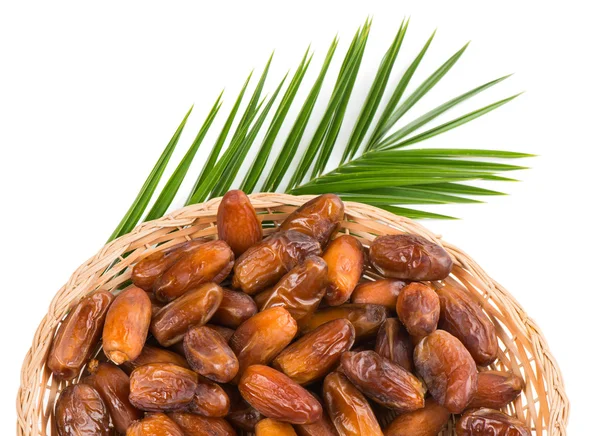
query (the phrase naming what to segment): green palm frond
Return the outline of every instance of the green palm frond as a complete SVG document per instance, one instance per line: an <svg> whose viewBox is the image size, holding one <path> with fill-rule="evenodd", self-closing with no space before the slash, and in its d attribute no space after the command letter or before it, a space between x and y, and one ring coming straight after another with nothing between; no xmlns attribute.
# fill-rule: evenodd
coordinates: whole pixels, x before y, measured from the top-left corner
<svg viewBox="0 0 600 436"><path fill-rule="evenodd" d="M501 192L470 185L470 181L513 181L502 173L526 168L498 161L532 156L525 153L494 150L414 147L419 143L469 122L502 106L518 96L513 95L439 124L434 121L460 104L506 80L510 76L502 76L458 95L408 122L404 122L405 115L444 78L468 48L467 43L444 62L408 95L406 91L434 39L435 31L398 79L394 75L410 22L404 19L382 59L357 118L349 121L347 111L360 70L371 27L370 18L357 31L342 60L332 89L326 90L323 85L338 47L338 37L334 39L320 67L320 72L311 84L305 84L306 74L314 58L309 47L289 81L287 74L269 96L265 88L273 56L269 59L248 100L244 102L252 74L245 81L189 194L186 204L198 203L223 194L234 186L245 161L252 161L238 187L248 193L256 191L302 194L338 193L344 200L364 202L412 218L452 219L445 215L403 207L407 205L436 205L454 203L479 203L477 196L505 195ZM194 158L222 105L221 94L208 115L195 139L146 216L146 220L157 218L168 210ZM189 111L158 161L130 209L110 238L113 239L129 231L138 223L149 204L189 116ZM339 135L343 123L354 125L346 144L339 144ZM291 109L306 85L308 93L298 111ZM318 98L328 102L320 115L314 111ZM341 158L334 164L334 148L342 145ZM311 119L317 126L309 137L306 130ZM283 132L282 127L292 117L290 132ZM253 144L260 144L256 152L251 153ZM386 91L392 94L384 103ZM296 155L301 155L299 161L293 164Z"/></svg>

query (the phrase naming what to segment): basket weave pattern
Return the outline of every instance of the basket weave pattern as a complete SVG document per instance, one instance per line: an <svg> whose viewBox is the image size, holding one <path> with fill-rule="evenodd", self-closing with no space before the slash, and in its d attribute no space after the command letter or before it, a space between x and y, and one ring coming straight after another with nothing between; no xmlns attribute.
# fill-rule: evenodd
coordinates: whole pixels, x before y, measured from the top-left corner
<svg viewBox="0 0 600 436"><path fill-rule="evenodd" d="M442 240L419 224L408 219L365 204L346 202L346 215L339 232L354 234L367 246L377 235L407 232L418 234L439 244L448 251L454 262L453 274L446 280L475 296L495 324L500 344L499 358L492 369L509 370L521 375L527 384L521 396L504 411L528 423L535 435L564 436L566 432L569 405L560 371L539 328L505 289L492 279L467 255L458 248ZM115 290L130 278L132 265L157 249L155 244L162 243L160 250L196 237L216 236L216 214L220 198L205 203L186 207L157 220L141 224L131 232L104 246L98 253L77 269L66 284L61 288L52 301L47 314L40 324L23 364L17 402L17 434L30 436L56 434L52 420L52 412L57 394L66 385L54 379L45 364L47 354L58 326L69 310L80 298L96 289ZM293 196L281 194L252 194L250 198L262 221L278 223L299 206L309 200L313 196ZM448 428L441 433L445 436L455 434L450 422ZM377 277L373 271L366 271L366 276ZM265 228L265 234L273 232L275 228Z"/></svg>

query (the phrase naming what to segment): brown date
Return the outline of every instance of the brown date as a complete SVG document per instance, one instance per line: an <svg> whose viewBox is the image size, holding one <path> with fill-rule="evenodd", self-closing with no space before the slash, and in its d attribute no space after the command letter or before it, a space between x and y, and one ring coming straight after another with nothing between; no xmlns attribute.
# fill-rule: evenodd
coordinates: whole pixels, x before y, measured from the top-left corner
<svg viewBox="0 0 600 436"><path fill-rule="evenodd" d="M381 356L399 365L410 372L414 372L413 357L414 346L408 333L397 318L388 318L381 326L378 332L374 350Z"/></svg>
<svg viewBox="0 0 600 436"><path fill-rule="evenodd" d="M223 298L219 307L211 319L212 322L216 324L234 329L238 327L243 322L257 313L257 306L252 297L242 292L223 289Z"/></svg>
<svg viewBox="0 0 600 436"><path fill-rule="evenodd" d="M328 243L332 236L337 230L344 216L344 205L340 198L334 194L323 194L309 201L291 213L281 225L280 229L283 231L290 230L295 230L313 237L324 247Z"/></svg>
<svg viewBox="0 0 600 436"><path fill-rule="evenodd" d="M379 236L372 242L369 252L370 261L374 268L386 277L417 281L424 280L440 280L446 278L450 273L452 266L452 261L448 253L440 246L422 237L411 234L400 234Z"/></svg>
<svg viewBox="0 0 600 436"><path fill-rule="evenodd" d="M258 422L255 428L255 436L298 436L294 429L290 424L278 421L268 418L266 418Z"/></svg>
<svg viewBox="0 0 600 436"><path fill-rule="evenodd" d="M327 413L323 411L322 417L314 423L310 424L299 424L295 425L296 433L297 431L298 436L338 436L337 430L336 430Z"/></svg>
<svg viewBox="0 0 600 436"><path fill-rule="evenodd" d="M260 308L263 310L272 307L280 306L289 311L296 321L300 321L313 313L317 308L326 291L327 279L327 265L324 260L316 256L311 256L305 260L302 264L295 267L283 277L279 281L270 291L263 291L268 293L262 302Z"/></svg>
<svg viewBox="0 0 600 436"><path fill-rule="evenodd" d="M217 227L219 239L223 240L230 246L236 257L240 256L246 250L260 241L263 235L261 223L258 218L254 208L246 194L240 190L231 190L224 195L218 208L217 215Z"/></svg>
<svg viewBox="0 0 600 436"><path fill-rule="evenodd" d="M55 407L55 414L56 426L59 436L85 435L94 436L108 436L110 418L104 403L99 393L92 387L86 384L78 384L65 387L60 394Z"/></svg>
<svg viewBox="0 0 600 436"><path fill-rule="evenodd" d="M531 430L523 423L515 418L496 410L481 408L467 411L458 421L456 425L456 432L457 436L485 436L492 435L531 436Z"/></svg>
<svg viewBox="0 0 600 436"><path fill-rule="evenodd" d="M205 417L190 413L182 412L172 412L167 415L183 430L185 436L235 436L236 432L235 431L228 422L221 418L213 418Z"/></svg>
<svg viewBox="0 0 600 436"><path fill-rule="evenodd" d="M266 417L294 424L315 423L322 415L322 408L318 400L302 387L284 374L272 368L262 365L252 365L245 370L239 382L239 391L243 398L251 405Z"/></svg>
<svg viewBox="0 0 600 436"><path fill-rule="evenodd" d="M481 308L475 299L464 291L447 285L437 291L441 305L439 328L447 331L460 340L469 351L478 365L483 366L489 365L496 360L498 351L498 341L494 325Z"/></svg>
<svg viewBox="0 0 600 436"><path fill-rule="evenodd" d="M150 328L153 335L163 347L167 347L182 340L185 333L188 328L193 325L203 325L210 319L220 305L223 294L222 288L214 283L206 283L198 287L187 292L161 309L152 320Z"/></svg>
<svg viewBox="0 0 600 436"><path fill-rule="evenodd" d="M153 292L149 292L147 291L146 293L151 301L152 315L153 316L160 311L161 308L166 304L162 302L157 299Z"/></svg>
<svg viewBox="0 0 600 436"><path fill-rule="evenodd" d="M324 403L330 418L340 436L359 436L363 435L378 436L383 436L381 429L370 405L361 392L342 374L338 372L332 372L324 379L323 389Z"/></svg>
<svg viewBox="0 0 600 436"><path fill-rule="evenodd" d="M156 413L147 416L142 420L134 422L127 430L126 436L185 436L185 435L181 428L172 420L166 415L162 413Z"/></svg>
<svg viewBox="0 0 600 436"><path fill-rule="evenodd" d="M229 345L238 358L239 370L234 382L238 380L247 367L254 364L269 364L293 339L298 331L296 322L286 309L279 307L273 307L258 313L240 325L230 340Z"/></svg>
<svg viewBox="0 0 600 436"><path fill-rule="evenodd" d="M189 290L208 282L219 283L229 275L234 263L234 255L229 246L223 241L217 240L205 243L196 249L187 253L177 260L171 267L166 270L154 284L154 291L158 301L169 302L179 297Z"/></svg>
<svg viewBox="0 0 600 436"><path fill-rule="evenodd" d="M209 240L200 238L181 243L167 249L155 252L143 258L133 267L131 278L134 285L148 291L152 290L155 282L162 274L166 270L185 254L196 249Z"/></svg>
<svg viewBox="0 0 600 436"><path fill-rule="evenodd" d="M395 310L398 296L402 288L406 285L405 281L397 279L382 279L380 280L370 281L359 284L354 290L351 297L352 303L373 304L377 304L385 306L389 310Z"/></svg>
<svg viewBox="0 0 600 436"><path fill-rule="evenodd" d="M412 412L401 414L392 421L384 431L384 436L437 436L447 424L450 418L450 412L446 409L438 404L430 398L426 399L424 408Z"/></svg>
<svg viewBox="0 0 600 436"><path fill-rule="evenodd" d="M226 418L233 426L242 430L249 432L254 431L255 425L260 421L262 417L258 411L247 403L243 398L240 402L235 405L231 406L230 411Z"/></svg>
<svg viewBox="0 0 600 436"><path fill-rule="evenodd" d="M353 325L355 329L355 338L357 341L371 338L375 336L380 326L386 320L386 310L384 306L369 304L345 304L340 306L325 308L317 311L309 318L301 324L301 332L308 333L321 325L331 320L343 318L349 320Z"/></svg>
<svg viewBox="0 0 600 436"><path fill-rule="evenodd" d="M313 238L297 231L290 230L275 233L249 249L236 260L234 267L234 275L232 281L233 287L241 289L246 293L252 295L274 284L296 265L304 261L308 256L321 254L320 244Z"/></svg>
<svg viewBox="0 0 600 436"><path fill-rule="evenodd" d="M217 384L203 377L199 377L197 386L192 402L187 406L187 410L191 412L202 416L219 418L227 415L230 407L230 400L223 388Z"/></svg>
<svg viewBox="0 0 600 436"><path fill-rule="evenodd" d="M225 340L228 343L235 331L234 329L229 328L218 325L210 324L206 324L205 326L213 330L221 335Z"/></svg>
<svg viewBox="0 0 600 436"><path fill-rule="evenodd" d="M440 302L438 296L435 291L428 286L414 281L403 288L398 297L396 307L396 311L400 320L404 325L410 335L420 339L436 330L440 314Z"/></svg>
<svg viewBox="0 0 600 436"><path fill-rule="evenodd" d="M477 386L475 394L469 405L470 408L482 408L501 409L516 399L524 388L524 381L518 376L510 372L496 371L486 371L478 373Z"/></svg>
<svg viewBox="0 0 600 436"><path fill-rule="evenodd" d="M69 313L59 328L53 342L48 356L47 365L57 379L62 380L71 380L78 375L89 359L101 335L107 311L114 298L112 294L106 291L97 291L81 300Z"/></svg>
<svg viewBox="0 0 600 436"><path fill-rule="evenodd" d="M335 306L342 304L348 300L362 276L365 261L364 254L364 249L361 242L351 235L343 235L333 240L328 246L323 255L323 259L327 263L328 271L328 285L325 299L328 305Z"/></svg>
<svg viewBox="0 0 600 436"><path fill-rule="evenodd" d="M146 340L152 314L151 302L147 295L141 288L131 287L121 292L112 303L107 313L102 336L102 344L104 352L109 359L118 365L130 360L136 359L141 353Z"/></svg>
<svg viewBox="0 0 600 436"><path fill-rule="evenodd" d="M114 428L120 433L125 433L130 424L134 421L143 418L143 413L132 406L129 401L130 385L129 376L114 364L92 360L88 366L88 369L92 375L85 378L84 383L88 384L95 388L100 395L109 412Z"/></svg>
<svg viewBox="0 0 600 436"><path fill-rule="evenodd" d="M184 357L174 352L149 345L145 345L142 350L141 354L134 360L125 362L122 366L125 371L130 373L137 367L151 363L172 363L181 366L185 368L189 368L188 363Z"/></svg>
<svg viewBox="0 0 600 436"><path fill-rule="evenodd" d="M186 407L193 400L198 383L198 375L192 371L171 363L154 363L138 367L130 374L130 390L129 401L138 409L152 412L171 411Z"/></svg>
<svg viewBox="0 0 600 436"><path fill-rule="evenodd" d="M222 336L217 332L206 326L196 326L189 329L185 334L183 343L186 357L192 369L202 376L214 381L224 383L229 382L237 374L239 367L237 358L232 350Z"/></svg>
<svg viewBox="0 0 600 436"><path fill-rule="evenodd" d="M301 385L308 384L325 376L337 363L341 355L353 346L355 333L353 325L347 319L337 319L326 323L305 335L282 351L273 362L273 366Z"/></svg>
<svg viewBox="0 0 600 436"><path fill-rule="evenodd" d="M442 405L452 413L461 413L467 406L474 396L477 382L477 367L469 352L459 340L444 330L437 330L424 338L416 347L414 353L414 361L417 372L424 381L429 391L438 404Z"/></svg>
<svg viewBox="0 0 600 436"><path fill-rule="evenodd" d="M424 407L424 397L426 390L421 381L409 372L400 366L382 357L373 351L363 351L361 352L345 352L342 356L340 361L342 371L351 382L365 395L383 406L402 412L409 412Z"/></svg>

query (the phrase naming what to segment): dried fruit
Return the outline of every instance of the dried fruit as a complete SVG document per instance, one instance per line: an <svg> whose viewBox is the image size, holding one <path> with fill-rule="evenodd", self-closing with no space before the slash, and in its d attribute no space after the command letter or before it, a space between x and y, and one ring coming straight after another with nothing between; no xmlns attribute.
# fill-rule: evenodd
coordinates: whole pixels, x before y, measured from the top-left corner
<svg viewBox="0 0 600 436"><path fill-rule="evenodd" d="M184 349L187 360L194 371L203 376L214 381L224 383L229 382L237 374L239 367L237 358L232 350L222 336L214 330L205 326L196 326L189 329L184 336Z"/></svg>
<svg viewBox="0 0 600 436"><path fill-rule="evenodd" d="M169 302L179 297L189 290L197 287L207 282L219 283L228 276L233 266L234 255L229 246L223 241L218 240L205 243L196 249L187 253L176 261L173 265L164 272L154 285L155 294L159 301Z"/></svg>
<svg viewBox="0 0 600 436"><path fill-rule="evenodd" d="M305 260L302 264L295 267L283 277L279 281L271 290L258 294L262 297L265 292L264 299L260 306L261 310L273 307L280 306L289 311L296 321L300 321L313 313L317 308L326 291L327 279L327 265L324 260L316 256L311 256Z"/></svg>
<svg viewBox="0 0 600 436"><path fill-rule="evenodd" d="M353 325L347 319L337 319L324 324L302 337L282 351L273 362L273 366L299 384L307 384L323 377L337 364L342 353L349 350L353 346L355 333Z"/></svg>
<svg viewBox="0 0 600 436"><path fill-rule="evenodd" d="M126 361L135 359L140 355L146 340L152 314L151 303L147 295L141 288L131 287L121 292L111 305L107 313L102 336L103 350L107 357L118 365Z"/></svg>
<svg viewBox="0 0 600 436"><path fill-rule="evenodd" d="M414 353L414 361L417 372L424 381L429 391L437 403L445 407L452 413L461 413L472 399L475 393L477 381L477 369L474 361L468 351L459 340L447 332L441 330L437 330L424 338L416 347Z"/></svg>
<svg viewBox="0 0 600 436"><path fill-rule="evenodd" d="M97 291L81 300L70 312L60 326L55 337L47 359L47 366L58 380L71 380L79 374L89 359L101 335L107 311L114 298L108 291Z"/></svg>
<svg viewBox="0 0 600 436"><path fill-rule="evenodd" d="M510 372L496 371L487 371L478 373L477 386L475 394L469 405L470 408L482 408L500 409L512 402L519 396L524 387L524 381L518 376Z"/></svg>
<svg viewBox="0 0 600 436"><path fill-rule="evenodd" d="M353 325L355 329L355 338L357 341L371 338L375 336L380 326L386 320L386 310L384 306L368 304L346 304L339 306L325 308L317 311L309 318L301 324L301 331L305 334L325 323L332 320L341 318L349 320Z"/></svg>
<svg viewBox="0 0 600 436"><path fill-rule="evenodd" d="M99 393L91 386L84 384L78 384L66 387L61 393L57 401L55 408L55 414L56 426L59 436L85 435L94 436L109 436L109 415L104 403Z"/></svg>
<svg viewBox="0 0 600 436"><path fill-rule="evenodd" d="M223 298L219 307L211 319L213 323L234 329L238 327L243 322L257 313L257 306L252 298L245 293L226 289L223 289Z"/></svg>
<svg viewBox="0 0 600 436"><path fill-rule="evenodd" d="M337 230L344 216L344 205L340 198L334 194L323 194L309 201L301 206L289 215L287 219L282 223L280 228L282 231L291 230L295 230L315 238L323 248L328 243L332 236Z"/></svg>
<svg viewBox="0 0 600 436"><path fill-rule="evenodd" d="M234 329L212 324L206 324L205 326L213 330L218 333L224 338L226 342L229 342L230 338L231 338L235 331Z"/></svg>
<svg viewBox="0 0 600 436"><path fill-rule="evenodd" d="M483 366L489 365L496 360L498 351L498 341L494 325L481 308L475 299L465 292L455 287L447 285L437 291L440 301L440 315L439 328L447 331L460 340L469 351L478 365Z"/></svg>
<svg viewBox="0 0 600 436"><path fill-rule="evenodd" d="M272 368L262 365L252 365L245 370L239 382L239 391L244 399L266 417L294 424L301 424L312 423L318 420L322 414L322 408L319 402L306 390L284 374Z"/></svg>
<svg viewBox="0 0 600 436"><path fill-rule="evenodd" d="M172 363L181 366L185 368L189 368L188 363L184 357L174 352L149 345L145 345L142 350L141 354L134 360L125 362L122 366L129 373L137 367L151 363Z"/></svg>
<svg viewBox="0 0 600 436"><path fill-rule="evenodd" d="M183 430L185 436L233 436L237 435L235 431L228 422L221 418L213 418L205 417L190 413L182 412L172 412L167 415Z"/></svg>
<svg viewBox="0 0 600 436"><path fill-rule="evenodd" d="M267 418L258 422L255 428L255 436L298 436L294 429L290 424L278 421L271 419Z"/></svg>
<svg viewBox="0 0 600 436"><path fill-rule="evenodd" d="M366 399L358 389L342 374L338 372L332 372L324 379L323 389L324 403L330 418L340 436L359 436L363 435L378 436L382 436L383 434L371 407Z"/></svg>
<svg viewBox="0 0 600 436"><path fill-rule="evenodd" d="M188 410L193 413L208 417L214 417L218 418L226 416L228 414L230 406L230 400L223 388L217 384L203 377L199 377L197 387L193 398L191 402L187 407Z"/></svg>
<svg viewBox="0 0 600 436"><path fill-rule="evenodd" d="M181 428L172 420L166 415L162 413L156 413L147 416L142 420L134 422L127 430L126 436L185 436L185 435Z"/></svg>
<svg viewBox="0 0 600 436"><path fill-rule="evenodd" d="M401 414L392 421L385 430L385 436L437 436L446 425L450 417L450 412L442 406L439 405L429 397L425 402L424 408L411 412Z"/></svg>
<svg viewBox="0 0 600 436"><path fill-rule="evenodd" d="M531 430L523 423L515 418L496 410L482 408L468 411L460 418L456 425L456 430L457 436L481 436L496 435L519 436L531 436Z"/></svg>
<svg viewBox="0 0 600 436"><path fill-rule="evenodd" d="M247 367L256 364L269 364L273 358L279 354L295 337L297 330L297 323L286 310L280 307L274 307L258 313L246 321L236 330L229 343L231 348L237 356L239 364L238 376L233 381L237 381Z"/></svg>
<svg viewBox="0 0 600 436"><path fill-rule="evenodd" d="M203 238L198 238L178 244L167 249L155 252L143 258L133 267L131 278L134 285L147 291L151 291L157 279L170 267L185 254L195 250L203 244L209 241Z"/></svg>
<svg viewBox="0 0 600 436"><path fill-rule="evenodd" d="M171 411L185 407L193 400L198 382L198 375L192 371L171 363L154 363L138 367L130 374L130 392L129 399L132 404L139 409L152 412Z"/></svg>
<svg viewBox="0 0 600 436"><path fill-rule="evenodd" d="M217 213L217 227L219 239L223 240L230 246L236 257L239 256L262 239L262 227L254 208L246 194L240 190L231 190L224 195L219 205Z"/></svg>
<svg viewBox="0 0 600 436"><path fill-rule="evenodd" d="M382 279L380 280L370 281L358 284L352 294L351 299L352 303L371 304L377 304L385 306L389 310L395 310L398 296L402 288L406 285L405 281L397 279Z"/></svg>
<svg viewBox="0 0 600 436"><path fill-rule="evenodd" d="M223 293L221 287L214 283L206 283L195 289L190 290L180 297L167 305L160 310L152 320L151 327L151 331L154 336L162 346L167 347L182 340L185 333L188 328L193 325L203 325L210 319L220 305Z"/></svg>
<svg viewBox="0 0 600 436"><path fill-rule="evenodd" d="M321 419L311 424L298 424L294 426L298 435L299 436L339 436L331 420L326 412L323 412Z"/></svg>
<svg viewBox="0 0 600 436"><path fill-rule="evenodd" d="M114 428L120 433L125 433L132 422L143 417L143 413L135 408L129 401L130 385L129 376L114 364L92 360L88 368L92 375L85 378L84 382L95 388L100 395L109 412Z"/></svg>
<svg viewBox="0 0 600 436"><path fill-rule="evenodd" d="M246 293L252 295L274 284L297 264L302 263L308 256L321 254L320 244L312 237L292 230L275 233L249 249L236 260L234 267L233 286L242 290Z"/></svg>
<svg viewBox="0 0 600 436"><path fill-rule="evenodd" d="M402 412L409 412L424 407L424 397L426 390L421 381L409 372L400 366L382 357L373 351L363 351L361 352L345 352L342 356L340 362L342 371L351 382L365 395L383 406Z"/></svg>
<svg viewBox="0 0 600 436"><path fill-rule="evenodd" d="M450 273L452 266L452 261L448 253L440 246L422 237L410 234L378 236L372 243L369 252L370 261L374 268L386 277L420 281L421 280L440 280L446 278Z"/></svg>
<svg viewBox="0 0 600 436"><path fill-rule="evenodd" d="M349 235L344 235L337 238L330 243L323 255L323 258L327 264L328 268L328 285L325 299L328 305L335 306L342 304L347 301L358 283L362 275L365 261L364 256L364 249L360 241L354 237Z"/></svg>
<svg viewBox="0 0 600 436"><path fill-rule="evenodd" d="M242 430L249 432L254 431L255 425L259 422L262 417L258 411L242 399L239 403L230 407L230 411L226 418L233 426Z"/></svg>
<svg viewBox="0 0 600 436"><path fill-rule="evenodd" d="M374 349L381 356L399 365L410 372L414 372L413 357L413 352L414 348L408 333L397 318L388 318L381 326L378 332Z"/></svg>
<svg viewBox="0 0 600 436"><path fill-rule="evenodd" d="M406 328L410 335L420 339L436 330L440 314L440 302L438 296L433 289L428 286L421 283L413 282L403 288L397 300L396 310L399 318Z"/></svg>

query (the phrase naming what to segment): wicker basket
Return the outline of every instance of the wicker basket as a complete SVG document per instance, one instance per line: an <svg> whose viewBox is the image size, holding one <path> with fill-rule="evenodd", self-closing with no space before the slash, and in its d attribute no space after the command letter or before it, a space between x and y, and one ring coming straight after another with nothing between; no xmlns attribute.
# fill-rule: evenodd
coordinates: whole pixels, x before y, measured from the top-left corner
<svg viewBox="0 0 600 436"><path fill-rule="evenodd" d="M540 330L508 292L485 273L471 258L456 247L440 239L418 223L371 206L349 202L346 205L346 215L339 232L351 233L359 238L367 246L377 235L407 232L418 234L442 245L450 254L454 262L452 274L448 281L465 289L478 299L495 324L500 343L499 358L493 367L500 370L510 370L521 375L527 384L521 396L504 411L529 424L535 435L565 436L569 407L560 371ZM37 435L56 434L52 420L52 412L57 394L65 385L53 379L45 364L47 354L57 327L68 311L81 297L96 289L114 290L130 278L131 265L156 249L154 244L163 243L161 248L169 247L190 238L216 235L216 214L220 198L205 203L186 207L157 220L141 224L130 233L106 245L75 272L54 298L35 335L32 346L25 358L21 375L21 383L17 400L17 435ZM308 196L298 197L280 194L254 194L249 197L263 222L280 223L292 211L312 197ZM453 435L451 422L442 435ZM265 227L265 234L275 231L273 225ZM367 271L368 275L374 276L373 271Z"/></svg>

